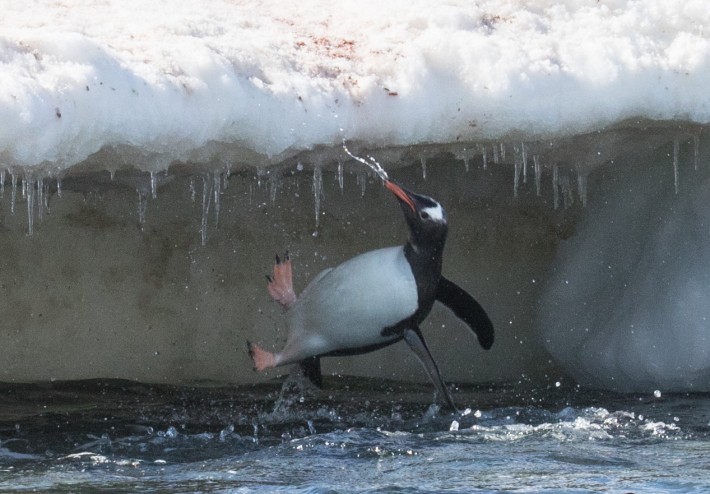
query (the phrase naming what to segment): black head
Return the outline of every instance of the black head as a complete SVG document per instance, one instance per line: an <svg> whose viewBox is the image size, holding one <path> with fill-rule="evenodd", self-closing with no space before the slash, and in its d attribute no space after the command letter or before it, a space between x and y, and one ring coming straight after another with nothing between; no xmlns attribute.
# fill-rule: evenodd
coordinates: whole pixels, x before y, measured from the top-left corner
<svg viewBox="0 0 710 494"><path fill-rule="evenodd" d="M430 197L414 193L391 181L387 180L384 185L398 198L410 231L410 243L416 248L433 248L437 249L443 248L448 230L446 213L443 207L435 200Z"/></svg>

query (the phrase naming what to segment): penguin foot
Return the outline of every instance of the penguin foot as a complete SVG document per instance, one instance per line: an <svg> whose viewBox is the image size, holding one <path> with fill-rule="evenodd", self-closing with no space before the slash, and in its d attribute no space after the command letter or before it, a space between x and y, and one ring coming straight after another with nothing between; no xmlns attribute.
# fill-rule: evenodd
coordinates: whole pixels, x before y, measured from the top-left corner
<svg viewBox="0 0 710 494"><path fill-rule="evenodd" d="M271 297L286 309L290 307L295 301L297 297L293 289L292 280L292 267L288 250L283 261L276 254L276 260L273 269L273 276L267 276L268 283L267 288Z"/></svg>
<svg viewBox="0 0 710 494"><path fill-rule="evenodd" d="M257 345L247 341L248 351L250 356L254 364L254 370L260 372L266 369L275 367L275 355L271 352L266 351Z"/></svg>

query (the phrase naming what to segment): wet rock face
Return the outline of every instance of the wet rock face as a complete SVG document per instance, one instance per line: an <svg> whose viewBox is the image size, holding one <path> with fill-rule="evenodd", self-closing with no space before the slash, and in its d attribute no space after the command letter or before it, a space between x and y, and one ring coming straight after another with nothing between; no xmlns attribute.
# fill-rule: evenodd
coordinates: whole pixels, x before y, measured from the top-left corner
<svg viewBox="0 0 710 494"><path fill-rule="evenodd" d="M376 178L354 163L320 159L316 151L297 160L266 168L240 168L228 174L180 165L154 175L133 171L75 173L61 178L15 178L15 188L6 172L0 210L0 332L1 380L16 381L105 377L157 382L219 381L248 382L265 378L252 372L245 346L247 338L274 349L284 345L286 330L280 308L267 297L264 275L270 271L274 254L290 249L297 292L322 270L370 249L403 243L408 233L396 201ZM615 215L597 208L621 189L638 190L639 172L617 173L647 162L670 197L665 204L673 209L676 183L681 197L707 178L705 141L698 140L697 155L693 135L664 131L600 134L554 143L514 143L403 149L372 154L387 168L391 176L416 191L435 197L446 207L450 227L444 262L444 274L468 290L486 308L498 330L492 351L482 351L470 331L443 307L437 306L421 329L447 381L553 383L568 373L580 379L601 370L612 376L621 372L619 364L597 356L610 354L602 341L632 342L599 336L592 358L584 340L568 341L569 323L599 295L586 291L564 292L564 272L586 270L582 257L569 262L569 252L590 232L605 231L592 225L595 215ZM365 356L324 360L324 372L425 381L426 377L406 347L399 344ZM596 235L599 253L610 251L632 232L624 228L610 238ZM584 316L589 335L602 335L617 331L592 316ZM592 268L589 276L599 294L605 292L606 283ZM669 221L695 226L692 212ZM639 218L647 218L644 205L634 201ZM646 366L644 352L635 352L634 359ZM637 245L646 245L645 237L633 238ZM675 168L673 140L678 142ZM647 208L653 218L658 208ZM581 373L579 359L587 362Z"/></svg>

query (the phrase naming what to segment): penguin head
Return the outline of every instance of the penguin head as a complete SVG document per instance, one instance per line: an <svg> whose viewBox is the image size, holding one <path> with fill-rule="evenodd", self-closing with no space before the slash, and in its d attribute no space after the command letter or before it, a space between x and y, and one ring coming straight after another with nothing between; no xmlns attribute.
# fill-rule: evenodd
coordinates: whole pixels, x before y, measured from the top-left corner
<svg viewBox="0 0 710 494"><path fill-rule="evenodd" d="M446 212L439 202L430 197L414 193L387 179L384 184L398 199L410 231L410 242L416 247L443 247L448 229Z"/></svg>

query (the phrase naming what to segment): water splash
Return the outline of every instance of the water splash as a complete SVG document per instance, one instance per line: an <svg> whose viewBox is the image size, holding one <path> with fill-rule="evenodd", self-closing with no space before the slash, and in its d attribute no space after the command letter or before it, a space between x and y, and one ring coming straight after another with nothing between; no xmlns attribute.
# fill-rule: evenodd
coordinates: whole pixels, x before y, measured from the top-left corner
<svg viewBox="0 0 710 494"><path fill-rule="evenodd" d="M369 156L368 155L369 161L363 158L356 156L350 152L346 145L345 140L343 140L343 148L346 153L353 159L365 165L375 172L379 176L381 180L385 181L389 180L387 172L383 168L373 157Z"/></svg>

